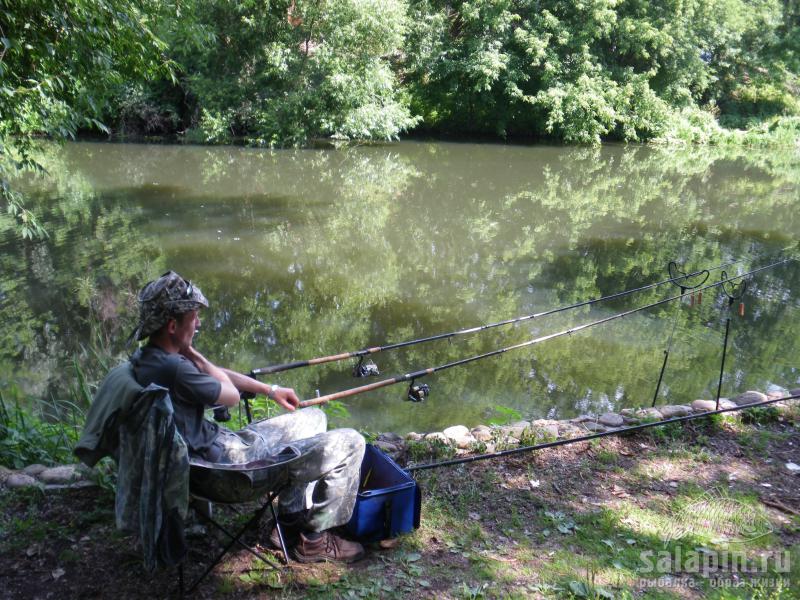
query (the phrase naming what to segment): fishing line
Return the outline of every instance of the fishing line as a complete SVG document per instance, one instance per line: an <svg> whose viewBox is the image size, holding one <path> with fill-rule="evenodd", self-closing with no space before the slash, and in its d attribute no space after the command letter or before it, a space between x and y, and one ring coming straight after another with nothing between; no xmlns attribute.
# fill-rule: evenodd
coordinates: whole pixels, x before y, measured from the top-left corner
<svg viewBox="0 0 800 600"><path fill-rule="evenodd" d="M377 366L371 362L364 363L364 357L381 352L439 340L448 339L458 336L481 332L489 329L543 317L593 304L618 298L664 285L668 283L675 283L675 277L666 280L602 297L582 301L577 303L511 319L421 338L327 356L269 366L252 370L250 376L266 375L304 367L355 358L359 359L353 370L353 375L359 377L380 375ZM741 259L722 264L711 268L680 275L679 280L693 277L743 262Z"/></svg>
<svg viewBox="0 0 800 600"><path fill-rule="evenodd" d="M682 295L678 295L581 325L485 353L465 358L441 365L420 370L369 384L348 389L300 402L300 408L312 406L374 390L403 382L410 381L409 399L415 401L422 401L428 394L427 386L416 386L416 380L431 374L451 368L505 353L514 350L535 345L549 340L568 335L658 306L680 299ZM796 259L792 257L775 262L736 276L699 288L698 291L719 287L725 283L735 281Z"/></svg>

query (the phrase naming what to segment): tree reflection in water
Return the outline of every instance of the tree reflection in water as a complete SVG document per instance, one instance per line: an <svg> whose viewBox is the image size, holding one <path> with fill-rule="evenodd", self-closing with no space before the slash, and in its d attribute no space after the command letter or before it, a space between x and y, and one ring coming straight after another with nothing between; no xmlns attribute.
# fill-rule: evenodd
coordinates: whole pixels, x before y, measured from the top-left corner
<svg viewBox="0 0 800 600"><path fill-rule="evenodd" d="M494 322L665 279L668 261L678 260L691 270L743 258L733 271L761 266L794 242L798 221L793 205L800 189L796 152L607 146L598 149L405 142L383 146L275 151L251 149L81 143L43 149L49 175L22 183L36 196L31 204L52 234L45 242L18 242L4 228L0 307L3 322L0 371L3 387L34 397L57 396L71 380L73 359L95 379L114 356L125 356L124 340L135 322L135 292L142 283L171 267L199 284L212 302L196 344L213 359L244 370ZM452 424L485 422L497 406L511 407L528 417L560 416L650 403L671 324L672 306L661 309L433 377L431 398L424 404L402 403L403 390L390 388L347 400L348 424L372 430L427 430ZM799 268L793 263L752 281L744 318L734 318L723 395L797 381ZM662 388L662 402L689 401L715 393L725 315L721 296L712 293L698 306L678 309L676 337ZM517 326L375 356L383 374L402 373L483 352L663 298L676 290L660 288L628 298ZM306 397L364 383L350 378L351 364L334 364L283 373L275 378Z"/></svg>

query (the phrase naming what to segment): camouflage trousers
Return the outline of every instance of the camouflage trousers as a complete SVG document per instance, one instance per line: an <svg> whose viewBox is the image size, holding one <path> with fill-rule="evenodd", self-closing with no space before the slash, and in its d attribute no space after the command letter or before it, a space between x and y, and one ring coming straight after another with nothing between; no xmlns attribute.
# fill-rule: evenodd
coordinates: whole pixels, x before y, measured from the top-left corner
<svg viewBox="0 0 800 600"><path fill-rule="evenodd" d="M301 456L290 464L290 486L279 495L280 514L298 513L305 510L307 527L313 531L321 531L348 523L354 508L358 489L360 469L365 449L365 439L354 429L335 429L327 432L327 417L321 409L311 407L252 423L235 433L223 428L214 444L221 447L223 456L215 462L230 464L243 463L278 453L289 446L297 450Z"/></svg>

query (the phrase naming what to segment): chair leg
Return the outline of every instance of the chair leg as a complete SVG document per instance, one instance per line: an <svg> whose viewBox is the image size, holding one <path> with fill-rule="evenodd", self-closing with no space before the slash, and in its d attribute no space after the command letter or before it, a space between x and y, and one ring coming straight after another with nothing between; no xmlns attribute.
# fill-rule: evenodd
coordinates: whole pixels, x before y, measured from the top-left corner
<svg viewBox="0 0 800 600"><path fill-rule="evenodd" d="M231 549L233 545L238 544L243 548L261 560L268 564L272 564L268 558L244 544L240 539L243 534L251 527L260 521L268 506L272 511L274 517L275 515L275 510L273 506L273 502L283 488L270 494L266 503L258 509L242 528L235 535L215 521L201 512L197 513L201 516L201 518L221 531L231 539L231 540L208 566L205 570L191 585L185 593L191 593L213 569ZM281 546L284 553L286 563L288 566L288 556L283 538L282 532L278 524L279 535L281 542ZM181 581L181 596L183 596L183 572L181 563L179 574Z"/></svg>
<svg viewBox="0 0 800 600"><path fill-rule="evenodd" d="M215 526L228 536L231 540L213 560L207 567L203 573L194 581L187 591L187 593L191 593L213 569L231 549L236 544L238 544L264 562L269 563L269 559L242 543L240 537L263 515L263 510L259 510L236 534L233 534L211 519L203 517L209 523Z"/></svg>
<svg viewBox="0 0 800 600"><path fill-rule="evenodd" d="M263 514L263 511L260 510L258 514L254 515L236 534L232 533L220 524L213 520L203 517L208 523L212 525L226 535L231 541L228 548L234 544L237 544L247 551L265 562L270 563L270 560L260 553L243 543L240 538L247 530L257 522L258 522Z"/></svg>
<svg viewBox="0 0 800 600"><path fill-rule="evenodd" d="M276 530L277 530L281 548L284 556L284 564L288 566L289 562L289 556L284 537L283 532L279 519L272 501L267 504L269 504L275 525Z"/></svg>

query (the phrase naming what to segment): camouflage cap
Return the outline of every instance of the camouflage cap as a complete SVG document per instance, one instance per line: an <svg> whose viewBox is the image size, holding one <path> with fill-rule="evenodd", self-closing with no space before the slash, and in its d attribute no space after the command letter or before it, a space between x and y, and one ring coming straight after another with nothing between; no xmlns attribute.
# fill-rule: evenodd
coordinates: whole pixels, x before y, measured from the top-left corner
<svg viewBox="0 0 800 600"><path fill-rule="evenodd" d="M202 307L208 307L209 303L199 288L173 271L168 271L159 278L146 284L138 294L139 308L139 324L131 335L132 339L142 340L148 337L167 323L168 319Z"/></svg>

